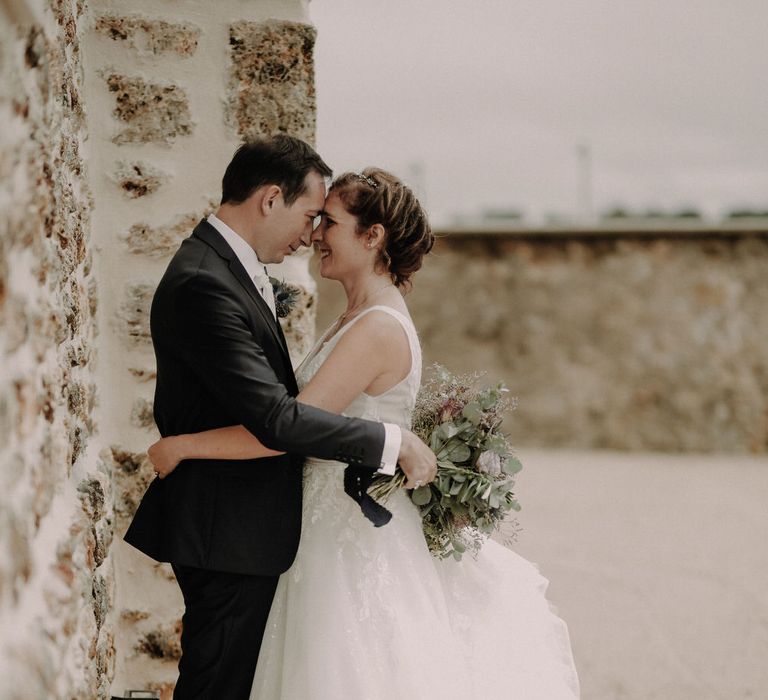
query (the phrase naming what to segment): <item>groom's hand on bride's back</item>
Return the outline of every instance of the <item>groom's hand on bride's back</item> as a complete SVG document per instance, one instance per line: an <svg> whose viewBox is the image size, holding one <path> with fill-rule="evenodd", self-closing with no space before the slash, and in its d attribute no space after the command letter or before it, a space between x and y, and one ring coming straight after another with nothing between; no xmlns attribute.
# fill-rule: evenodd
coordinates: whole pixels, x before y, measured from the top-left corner
<svg viewBox="0 0 768 700"><path fill-rule="evenodd" d="M432 482L436 478L437 468L436 455L423 441L410 431L403 429L401 446L398 458L398 464L408 478L404 487L409 489Z"/></svg>

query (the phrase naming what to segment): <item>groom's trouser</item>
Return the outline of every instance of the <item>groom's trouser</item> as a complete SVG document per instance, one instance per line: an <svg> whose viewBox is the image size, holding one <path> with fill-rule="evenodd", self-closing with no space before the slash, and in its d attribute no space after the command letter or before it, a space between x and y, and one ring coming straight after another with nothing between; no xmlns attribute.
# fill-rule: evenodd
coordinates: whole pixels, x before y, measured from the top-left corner
<svg viewBox="0 0 768 700"><path fill-rule="evenodd" d="M182 656L179 665L179 676L173 696L175 700L248 700L264 630L279 577L250 576L172 565L184 598L185 606L181 639Z"/></svg>

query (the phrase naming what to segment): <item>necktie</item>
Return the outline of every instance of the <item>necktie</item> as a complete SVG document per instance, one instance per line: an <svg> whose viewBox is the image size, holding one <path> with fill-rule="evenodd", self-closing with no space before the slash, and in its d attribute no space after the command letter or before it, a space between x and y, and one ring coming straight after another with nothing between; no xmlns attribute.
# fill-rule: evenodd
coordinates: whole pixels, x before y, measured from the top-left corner
<svg viewBox="0 0 768 700"><path fill-rule="evenodd" d="M276 308L275 304L274 291L267 272L266 268L262 268L264 273L257 273L254 277L254 283L262 297L265 301L270 309L274 318L276 318Z"/></svg>

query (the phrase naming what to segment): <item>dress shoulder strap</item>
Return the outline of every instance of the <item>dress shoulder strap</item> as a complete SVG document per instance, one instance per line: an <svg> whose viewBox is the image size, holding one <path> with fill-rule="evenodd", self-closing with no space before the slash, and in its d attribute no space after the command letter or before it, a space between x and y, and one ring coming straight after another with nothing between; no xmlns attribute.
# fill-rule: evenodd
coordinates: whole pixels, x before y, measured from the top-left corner
<svg viewBox="0 0 768 700"><path fill-rule="evenodd" d="M351 326L358 320L367 314L373 311L384 311L397 319L404 328L410 337L411 333L415 333L415 328L410 318L405 314L389 306L383 305L374 305L364 310L354 319L347 326Z"/></svg>
<svg viewBox="0 0 768 700"><path fill-rule="evenodd" d="M384 305L375 305L366 309L348 324L348 327L352 325L360 318L373 311L384 311L398 320L406 333L408 339L411 352L411 371L408 375L421 374L421 348L416 329L411 319L405 314L391 307Z"/></svg>

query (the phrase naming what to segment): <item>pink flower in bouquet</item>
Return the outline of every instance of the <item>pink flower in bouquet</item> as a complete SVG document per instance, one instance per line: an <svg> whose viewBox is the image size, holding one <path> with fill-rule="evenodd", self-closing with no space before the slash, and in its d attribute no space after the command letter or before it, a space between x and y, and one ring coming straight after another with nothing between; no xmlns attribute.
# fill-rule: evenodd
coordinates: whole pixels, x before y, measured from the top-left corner
<svg viewBox="0 0 768 700"><path fill-rule="evenodd" d="M501 457L496 452L488 451L484 451L479 456L476 464L479 471L493 477L500 475L501 471Z"/></svg>
<svg viewBox="0 0 768 700"><path fill-rule="evenodd" d="M456 418L460 415L464 407L463 403L453 397L448 397L444 402L441 408L440 417L440 422L442 423L454 420Z"/></svg>

